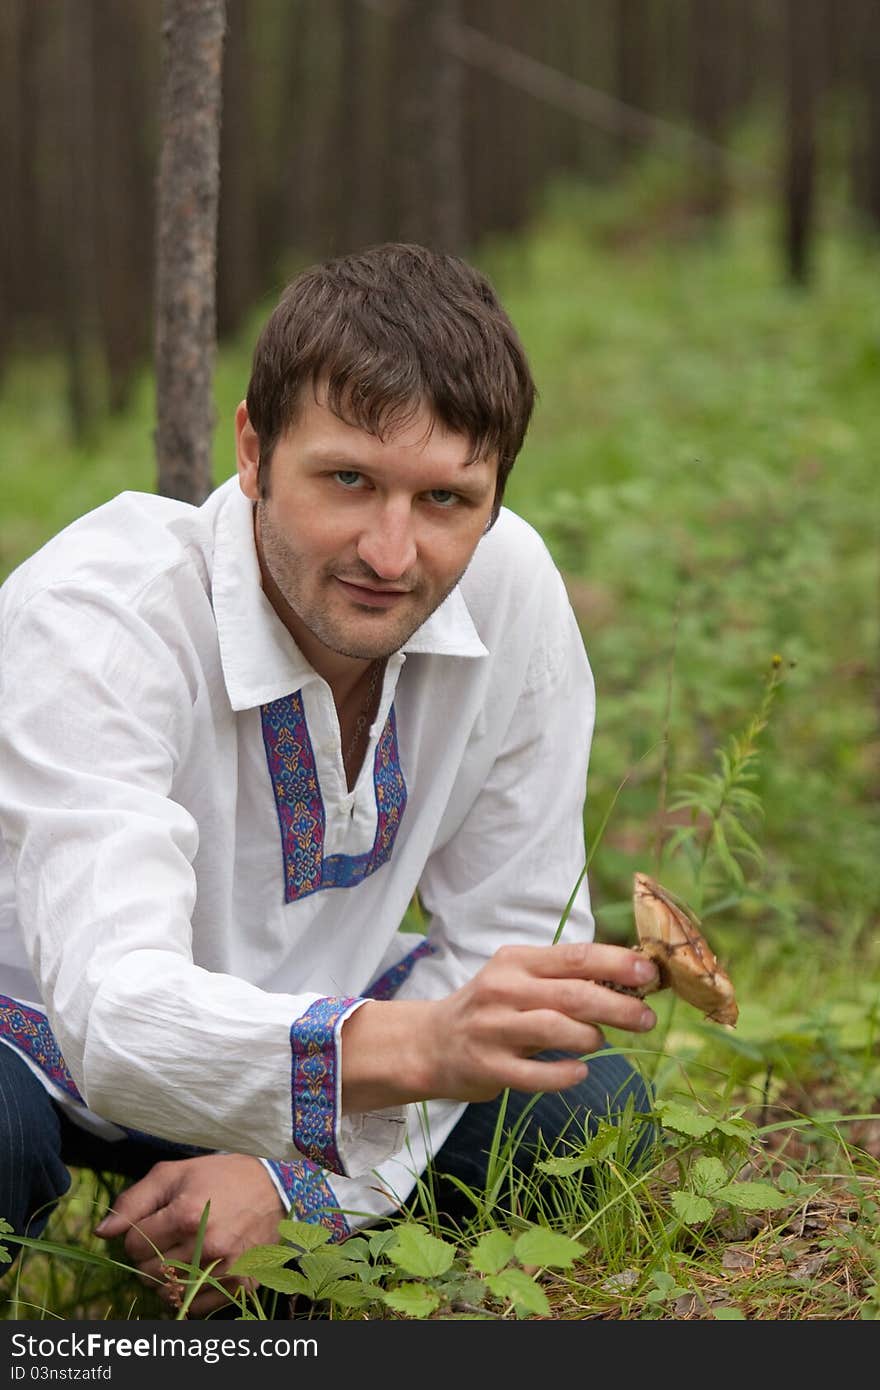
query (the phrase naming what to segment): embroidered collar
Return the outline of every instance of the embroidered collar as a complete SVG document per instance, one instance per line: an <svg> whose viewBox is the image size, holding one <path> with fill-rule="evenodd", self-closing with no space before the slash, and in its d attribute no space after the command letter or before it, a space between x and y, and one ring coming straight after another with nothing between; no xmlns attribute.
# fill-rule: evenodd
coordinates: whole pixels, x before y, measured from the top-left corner
<svg viewBox="0 0 880 1390"><path fill-rule="evenodd" d="M321 679L301 652L263 593L253 531L253 507L240 489L235 476L218 489L214 544L213 601L225 681L232 709L239 710L261 706ZM482 657L488 653L477 632L458 585L401 649L403 654L430 654L461 657Z"/></svg>

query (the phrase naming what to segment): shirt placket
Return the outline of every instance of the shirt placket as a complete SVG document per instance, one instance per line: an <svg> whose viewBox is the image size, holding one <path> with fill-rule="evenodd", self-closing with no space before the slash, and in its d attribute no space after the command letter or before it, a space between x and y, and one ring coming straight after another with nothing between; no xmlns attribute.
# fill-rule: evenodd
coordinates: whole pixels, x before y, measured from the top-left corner
<svg viewBox="0 0 880 1390"><path fill-rule="evenodd" d="M376 832L377 810L373 771L376 747L391 709L400 672L406 659L404 653L394 653L387 661L376 719L370 726L362 764L354 788L348 789L343 760L339 720L329 685L322 680L313 681L303 690L304 708L313 748L326 821L324 854L368 849Z"/></svg>

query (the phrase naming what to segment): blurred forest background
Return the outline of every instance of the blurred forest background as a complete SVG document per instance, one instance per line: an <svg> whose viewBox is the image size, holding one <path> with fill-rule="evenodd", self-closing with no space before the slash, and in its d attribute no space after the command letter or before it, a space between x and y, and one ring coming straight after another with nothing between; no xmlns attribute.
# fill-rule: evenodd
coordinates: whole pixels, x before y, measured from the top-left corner
<svg viewBox="0 0 880 1390"><path fill-rule="evenodd" d="M236 333L256 303L276 291L295 263L387 239L425 241L463 252L526 226L550 186L564 178L598 189L612 184L651 151L688 172L687 193L643 234L685 230L709 236L727 217L735 190L767 184L781 211L780 264L794 281L808 281L819 180L833 168L835 196L856 221L880 236L880 6L872 0L493 0L227 0L223 64L216 308L220 339ZM0 243L0 364L14 352L64 349L71 428L81 435L100 412L123 410L153 342L154 262L163 8L159 0L6 0L0 11L0 143L6 211ZM736 147L735 136L759 116L768 136L758 159Z"/></svg>

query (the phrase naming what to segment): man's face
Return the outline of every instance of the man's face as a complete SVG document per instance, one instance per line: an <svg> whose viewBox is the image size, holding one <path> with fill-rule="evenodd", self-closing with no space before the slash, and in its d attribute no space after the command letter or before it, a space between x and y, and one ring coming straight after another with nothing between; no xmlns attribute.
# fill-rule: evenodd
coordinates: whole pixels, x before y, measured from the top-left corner
<svg viewBox="0 0 880 1390"><path fill-rule="evenodd" d="M242 492L256 503L256 533L265 591L306 657L319 672L343 656L367 661L398 650L444 599L463 574L492 515L497 469L495 459L470 462L471 444L465 436L446 431L423 407L411 423L384 441L344 422L308 391L294 426L280 439L272 455L268 497L260 497L257 482L258 443L243 402L236 415L238 465Z"/></svg>

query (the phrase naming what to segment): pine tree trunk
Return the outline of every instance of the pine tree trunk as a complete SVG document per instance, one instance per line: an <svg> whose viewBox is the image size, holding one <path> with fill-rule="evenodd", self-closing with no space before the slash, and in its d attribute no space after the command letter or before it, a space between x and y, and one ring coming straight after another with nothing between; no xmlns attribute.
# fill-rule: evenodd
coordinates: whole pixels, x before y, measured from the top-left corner
<svg viewBox="0 0 880 1390"><path fill-rule="evenodd" d="M224 49L222 88L223 92L220 149L221 173L218 205L217 329L220 338L237 330L262 290L257 247L258 215L257 166L254 158L255 142L252 113L254 63L250 48L250 32L248 25L254 13L245 0L227 0L227 25Z"/></svg>
<svg viewBox="0 0 880 1390"><path fill-rule="evenodd" d="M95 137L92 126L93 89L91 12L82 13L75 0L63 0L61 9L62 49L66 69L59 110L62 123L59 160L57 165L63 232L59 243L62 280L61 307L62 334L66 364L68 413L73 436L79 444L87 438L96 416L96 400L90 359L94 336L94 311L96 270L94 261Z"/></svg>
<svg viewBox="0 0 880 1390"><path fill-rule="evenodd" d="M728 194L723 145L726 133L729 74L728 68L732 53L730 15L727 0L691 0L689 33L690 49L690 108L693 125L697 133L716 146L716 152L710 154L708 146L703 146L693 172L693 193L696 214L710 224L717 223L726 209Z"/></svg>
<svg viewBox="0 0 880 1390"><path fill-rule="evenodd" d="M165 0L163 20L164 59L157 217L157 305L155 353L157 404L157 489L160 494L199 504L211 490L214 417L212 382L216 347L215 300L222 54L225 25L225 0Z"/></svg>
<svg viewBox="0 0 880 1390"><path fill-rule="evenodd" d="M456 25L461 19L460 0L437 0L435 11L435 40L433 56L432 92L433 200L433 234L437 245L447 252L462 253L466 238L466 215L463 158L463 75L461 61L442 43L442 25Z"/></svg>
<svg viewBox="0 0 880 1390"><path fill-rule="evenodd" d="M90 0L94 17L93 64L101 80L95 83L95 127L100 133L100 155L95 172L95 254L99 271L95 278L97 324L107 377L107 406L112 414L125 411L133 386L150 353L153 303L152 228L155 219L153 161L143 134L151 112L156 62L145 62L145 50L153 33L152 0L118 4L116 0Z"/></svg>
<svg viewBox="0 0 880 1390"><path fill-rule="evenodd" d="M430 240L430 189L427 182L427 151L430 146L431 103L430 88L431 0L404 0L397 12L394 57L394 82L399 94L399 123L397 131L398 208L401 241L423 243Z"/></svg>
<svg viewBox="0 0 880 1390"><path fill-rule="evenodd" d="M615 11L616 33L616 48L615 61L616 71L615 94L620 101L638 110L649 111L653 110L651 72L655 60L652 50L649 22L650 11L646 9L645 0L617 0ZM628 132L621 130L618 140L619 163L623 164L631 159L636 149Z"/></svg>
<svg viewBox="0 0 880 1390"><path fill-rule="evenodd" d="M849 17L852 21L855 49L852 65L856 115L852 138L851 167L853 200L867 227L875 233L880 232L880 75L880 8L875 0L864 0Z"/></svg>
<svg viewBox="0 0 880 1390"><path fill-rule="evenodd" d="M810 247L813 230L815 194L817 73L818 60L816 0L786 0L786 157L785 180L785 244L787 272L791 282L804 286L810 277Z"/></svg>

